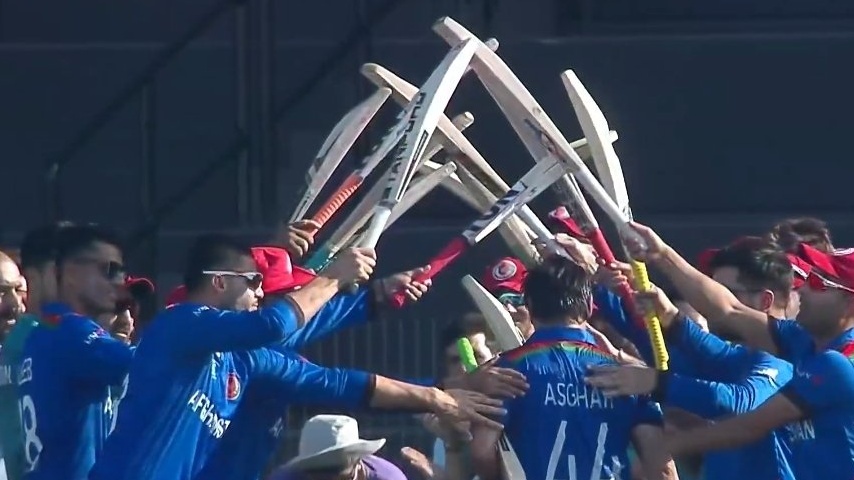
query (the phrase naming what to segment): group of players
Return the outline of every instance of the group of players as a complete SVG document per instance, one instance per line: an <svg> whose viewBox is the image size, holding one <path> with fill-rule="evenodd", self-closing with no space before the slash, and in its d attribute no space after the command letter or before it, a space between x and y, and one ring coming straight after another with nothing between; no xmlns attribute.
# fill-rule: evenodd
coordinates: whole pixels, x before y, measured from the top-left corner
<svg viewBox="0 0 854 480"><path fill-rule="evenodd" d="M291 263L309 250L316 225L304 221L290 226L278 246L247 247L224 235L199 236L187 254L183 286L151 322L132 331L122 318L128 286L119 239L96 225L56 224L30 231L20 247L20 266L0 255L0 289L5 306L28 284L26 312L5 335L0 357L4 375L0 384L0 434L9 478L30 480L259 479L276 447L283 414L289 404L434 413L441 423L470 431L468 467L483 480L502 477L498 443L505 434L530 480L707 478L711 479L854 479L854 250L836 250L822 222L809 219L785 221L764 237L745 237L703 255L698 270L646 226L633 225L646 245L627 245L632 254L667 278L669 287L635 293L630 306L614 292L633 279L626 264L602 264L568 220L558 256L544 251L542 263L527 270L517 259L504 259L486 273L490 290L510 312L527 341L522 347L503 353L471 375L495 374L508 388L479 391L475 381L423 386L356 370L319 367L298 354L305 345L381 315L393 293L402 291L415 302L431 287L415 280L421 268L371 280L377 257L371 249L349 249L317 275ZM640 317L653 310L660 318L670 355L670 370L655 371L648 337ZM358 478L358 458L344 458L339 468L326 469L309 478ZM689 457L702 454L702 474L689 470ZM666 294L680 294L675 304Z"/></svg>

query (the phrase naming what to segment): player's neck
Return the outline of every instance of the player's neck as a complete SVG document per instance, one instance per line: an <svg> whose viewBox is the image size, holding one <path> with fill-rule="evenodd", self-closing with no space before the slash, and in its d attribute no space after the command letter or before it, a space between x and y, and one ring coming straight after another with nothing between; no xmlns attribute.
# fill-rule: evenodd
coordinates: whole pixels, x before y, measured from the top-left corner
<svg viewBox="0 0 854 480"><path fill-rule="evenodd" d="M532 319L536 330L552 328L565 328L584 329L587 322L573 317L564 317L555 319L542 320Z"/></svg>
<svg viewBox="0 0 854 480"><path fill-rule="evenodd" d="M778 319L788 319L792 317L789 317L785 307L780 307L773 305L767 310L767 314L772 317Z"/></svg>
<svg viewBox="0 0 854 480"><path fill-rule="evenodd" d="M198 304L213 307L218 307L218 302L214 299L212 295L205 291L200 291L196 292L189 292L186 299L186 303Z"/></svg>

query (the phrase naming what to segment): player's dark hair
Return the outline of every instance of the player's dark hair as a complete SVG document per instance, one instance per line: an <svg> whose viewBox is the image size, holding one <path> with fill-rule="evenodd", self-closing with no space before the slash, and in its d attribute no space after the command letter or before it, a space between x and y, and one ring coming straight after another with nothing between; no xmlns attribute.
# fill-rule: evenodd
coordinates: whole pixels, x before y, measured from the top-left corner
<svg viewBox="0 0 854 480"><path fill-rule="evenodd" d="M724 267L732 267L738 271L738 280L748 288L762 290L770 290L776 294L784 295L786 299L793 286L794 274L791 264L784 251L769 243L752 240L736 242L722 249L715 254L710 263L711 270Z"/></svg>
<svg viewBox="0 0 854 480"><path fill-rule="evenodd" d="M799 244L805 243L823 252L830 253L834 250L829 229L826 222L820 219L812 217L803 217L799 218L793 218L784 220L776 224L767 235L767 238L778 245L783 250L790 253L796 253L798 249Z"/></svg>
<svg viewBox="0 0 854 480"><path fill-rule="evenodd" d="M545 322L560 322L569 319L576 319L580 321L585 321L589 318L592 293L592 278L590 274L572 260L564 257L555 255L547 258L539 265L528 272L523 284L526 305L532 317L538 321Z"/></svg>
<svg viewBox="0 0 854 480"><path fill-rule="evenodd" d="M27 232L24 237L19 251L20 261L20 265L22 269L34 268L38 269L56 261L58 245L57 240L60 233L65 229L74 225L74 223L67 221L61 221L53 224L45 225L36 228Z"/></svg>
<svg viewBox="0 0 854 480"><path fill-rule="evenodd" d="M251 257L251 250L249 246L228 235L215 233L198 236L188 251L184 275L184 284L189 292L193 292L205 283L205 276L202 272L206 270L231 270L243 257Z"/></svg>
<svg viewBox="0 0 854 480"><path fill-rule="evenodd" d="M87 224L85 225L75 225L69 226L63 229L57 234L56 247L56 265L61 265L70 259L78 256L95 248L98 243L114 246L120 250L122 249L122 242L117 234L106 228L95 224Z"/></svg>

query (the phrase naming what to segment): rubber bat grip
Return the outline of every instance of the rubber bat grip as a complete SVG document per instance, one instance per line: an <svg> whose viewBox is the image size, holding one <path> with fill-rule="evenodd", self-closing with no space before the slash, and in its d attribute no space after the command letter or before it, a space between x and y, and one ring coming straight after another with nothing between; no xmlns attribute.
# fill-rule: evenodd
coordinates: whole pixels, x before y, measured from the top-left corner
<svg viewBox="0 0 854 480"><path fill-rule="evenodd" d="M469 245L468 241L462 237L457 237L446 245L429 263L430 268L427 271L413 277L413 281L417 281L423 283L431 279L439 273L466 250ZM392 306L399 308L403 306L406 302L405 291L399 290L392 295L389 301Z"/></svg>
<svg viewBox="0 0 854 480"><path fill-rule="evenodd" d="M656 368L661 371L668 371L669 356L666 347L658 316L654 312L646 315L646 326L652 347ZM632 259L631 264L635 280L639 291L647 292L652 289L645 263L633 260Z"/></svg>

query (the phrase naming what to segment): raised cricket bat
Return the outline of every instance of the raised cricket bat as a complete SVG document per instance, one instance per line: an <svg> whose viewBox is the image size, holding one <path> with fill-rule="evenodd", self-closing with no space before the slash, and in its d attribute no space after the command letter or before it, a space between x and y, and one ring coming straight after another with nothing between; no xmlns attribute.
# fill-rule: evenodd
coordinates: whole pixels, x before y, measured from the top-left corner
<svg viewBox="0 0 854 480"><path fill-rule="evenodd" d="M560 74L582 129L590 142L593 159L605 189L609 194L612 201L608 208L602 207L617 225L623 237L638 240L643 245L643 241L628 225L632 218L628 195L619 159L611 143L607 141L608 123L603 113L585 87L572 70L568 70ZM663 371L668 370L669 358L658 318L654 313L646 317L647 329L653 350L656 368ZM649 291L651 287L646 266L641 262L630 258L636 286L640 291Z"/></svg>
<svg viewBox="0 0 854 480"><path fill-rule="evenodd" d="M481 82L499 106L529 152L537 161L554 158L559 155L550 135L561 140L565 144L566 140L530 92L500 57L484 45L476 53L471 65ZM616 261L614 255L575 180L571 175L566 175L556 185L564 202L576 216L580 226L599 256L609 263ZM433 30L449 43L455 44L465 39L476 38L473 34L451 18L445 17L434 24ZM569 146L582 158L592 158L591 145L585 140L571 142ZM631 309L635 312L633 299L627 286L620 293ZM607 131L609 144L617 139L616 131ZM536 117L530 112L537 112Z"/></svg>
<svg viewBox="0 0 854 480"><path fill-rule="evenodd" d="M355 222L350 223L345 232L331 244L317 251L305 266L318 271L323 269L342 248L354 244L358 244L361 236L364 232L372 210L377 202L381 192L378 190L367 195L353 213L357 216L347 218L357 218ZM391 215L385 227L387 229L426 195L440 185L442 181L454 173L457 166L453 163L447 163L428 174L414 179L400 201L394 207Z"/></svg>
<svg viewBox="0 0 854 480"><path fill-rule="evenodd" d="M512 214L517 212L526 204L547 189L564 174L565 170L561 162L555 160L539 162L535 165L501 198L485 213L473 222L456 238L451 241L437 254L429 261L430 269L414 278L417 281L423 282L433 278L471 246L475 245L491 233ZM400 307L405 303L406 298L404 292L396 292L391 299L391 304Z"/></svg>
<svg viewBox="0 0 854 480"><path fill-rule="evenodd" d="M346 154L355 142L361 133L383 104L391 93L390 89L381 88L342 117L327 137L314 159L306 175L306 189L288 222L292 223L303 218L306 213Z"/></svg>
<svg viewBox="0 0 854 480"><path fill-rule="evenodd" d="M368 221L375 205L379 202L384 186L383 182L377 182L361 200L354 209L338 227L322 247L316 250L306 263L305 267L318 271L327 264L337 252L347 244L355 233ZM469 112L463 112L455 117L453 121L456 126L464 130L474 122L474 116ZM425 152L424 157L425 162L440 152L443 146L438 138L432 138ZM384 177L388 176L390 172L385 172ZM446 181L441 183L445 185Z"/></svg>
<svg viewBox="0 0 854 480"><path fill-rule="evenodd" d="M524 339L506 309L481 285L469 274L462 279L462 285L484 317L498 344L499 348L503 351L508 351L523 345ZM526 480L526 475L515 451L503 432L498 443L501 466L505 480Z"/></svg>
<svg viewBox="0 0 854 480"><path fill-rule="evenodd" d="M390 174L380 201L375 208L368 229L362 239L359 246L370 248L375 247L396 203L399 202L417 168L419 162L438 122L464 73L477 47L476 43L468 41L459 44L452 48L441 63L433 72L407 108L409 114L403 127L402 138L395 151Z"/></svg>

